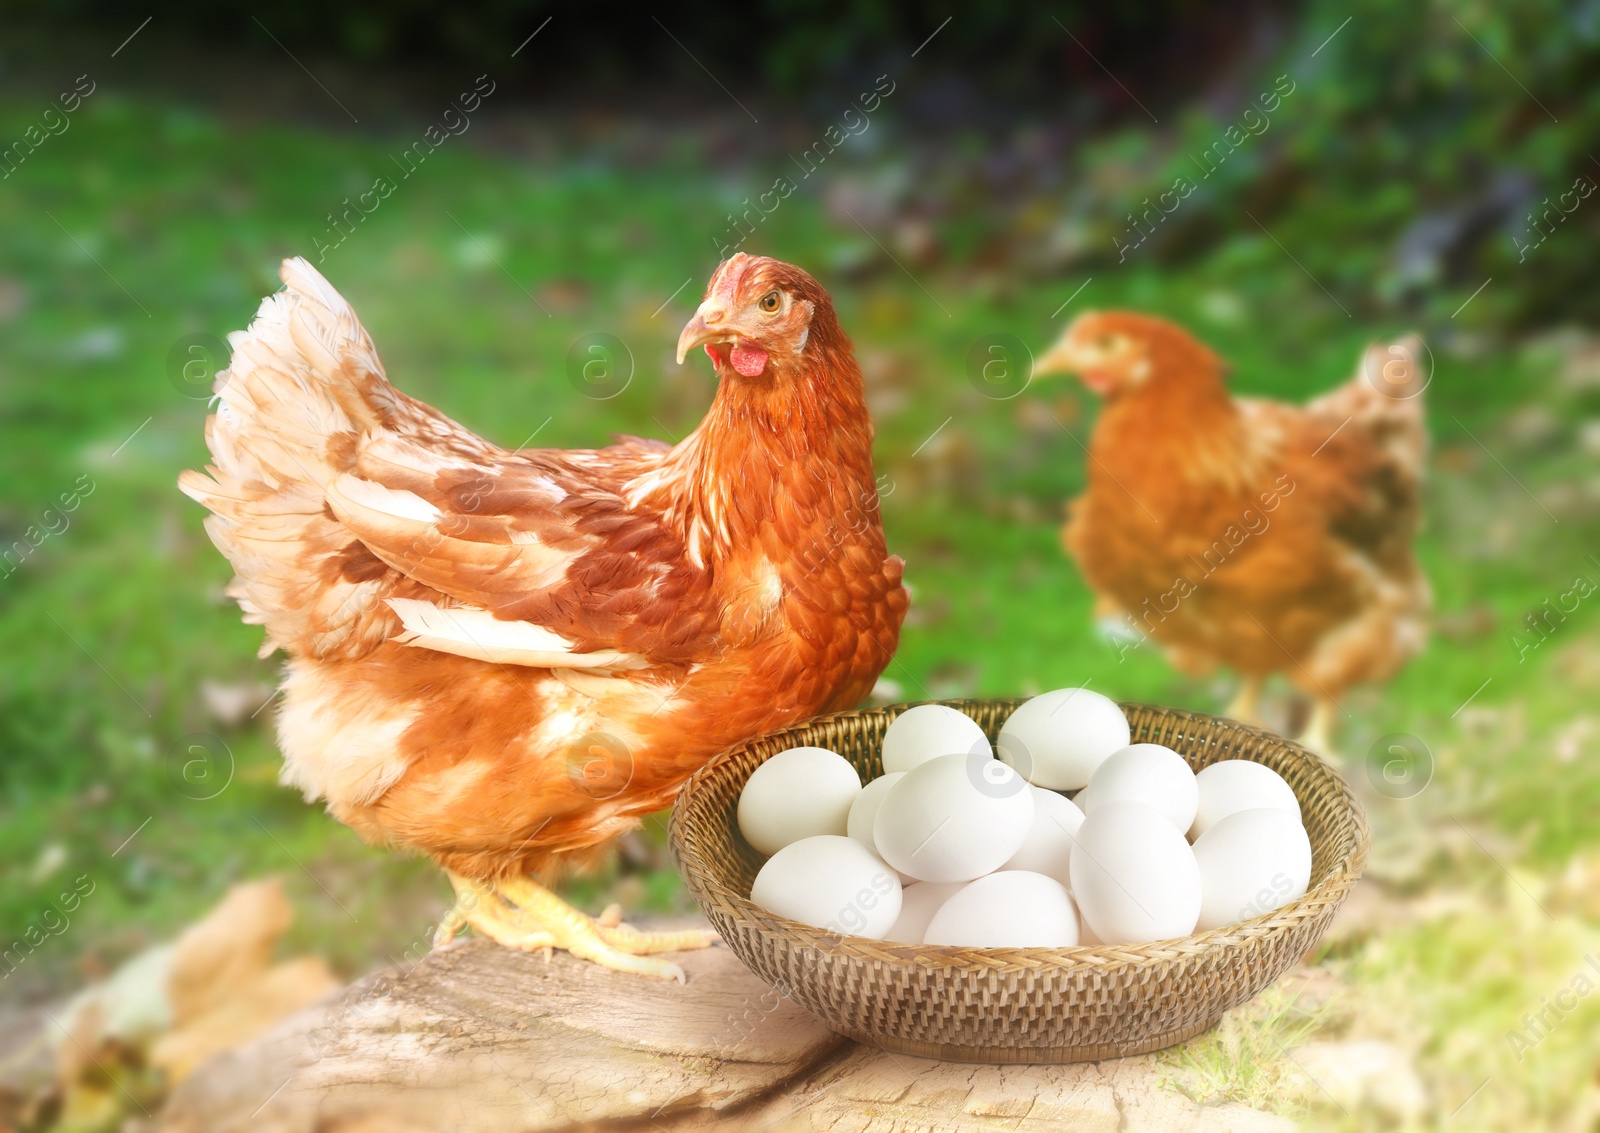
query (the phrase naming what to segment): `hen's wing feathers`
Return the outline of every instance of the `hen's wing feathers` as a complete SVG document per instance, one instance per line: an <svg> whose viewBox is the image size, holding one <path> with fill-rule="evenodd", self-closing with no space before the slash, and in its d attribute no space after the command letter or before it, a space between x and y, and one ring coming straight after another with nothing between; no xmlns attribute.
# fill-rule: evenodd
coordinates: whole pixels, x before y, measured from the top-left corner
<svg viewBox="0 0 1600 1133"><path fill-rule="evenodd" d="M250 620L268 627L265 652L284 644L318 657L359 657L400 634L407 643L500 662L555 667L636 667L642 654L678 660L704 649L710 616L683 615L707 580L684 562L681 545L657 516L633 512L619 494L628 478L659 466L665 447L629 437L603 450L509 452L390 386L373 345L348 303L305 260L291 259L281 269L287 289L265 300L248 330L231 336L234 357L215 382L218 410L206 427L214 464L179 479L184 491L213 511L206 529L236 569L230 590Z"/></svg>
<svg viewBox="0 0 1600 1133"><path fill-rule="evenodd" d="M328 486L328 502L335 515L378 557L405 575L459 602L507 622L521 622L554 633L581 656L616 652L661 661L682 661L702 650L714 623L705 597L710 576L687 562L681 542L656 513L627 504L620 485L660 460L655 447L619 445L607 450L520 452L470 465L407 460L394 437L378 436L364 444L354 471Z"/></svg>
<svg viewBox="0 0 1600 1133"><path fill-rule="evenodd" d="M395 598L388 601L405 626L404 643L493 663L558 668L639 669L648 663L641 655L609 650L575 654L570 643L550 631L527 622L501 620L486 611L462 607L444 607L428 601Z"/></svg>
<svg viewBox="0 0 1600 1133"><path fill-rule="evenodd" d="M1420 340L1414 334L1394 344L1375 344L1367 349L1356 377L1307 405L1307 418L1331 437L1321 452L1303 463L1319 494L1329 502L1329 532L1386 570L1414 571L1412 544L1420 518L1420 491L1427 446L1422 393L1427 381L1420 363L1425 354Z"/></svg>
<svg viewBox="0 0 1600 1133"><path fill-rule="evenodd" d="M1246 539L1234 548L1217 539L1224 527L1177 532L1168 540L1178 564L1201 562L1207 554L1227 564L1206 585L1217 590L1237 589L1240 594L1297 593L1323 585L1327 555L1305 554L1305 538L1328 538L1350 554L1340 560L1408 579L1416 571L1411 547L1420 516L1420 483L1426 440L1422 414L1421 381L1413 361L1422 355L1421 343L1414 336L1392 346L1377 344L1369 348L1354 379L1301 407L1266 399L1235 398L1244 428L1244 444L1230 460L1248 487L1222 516L1223 526L1252 521L1300 529L1302 536L1285 539ZM1258 507L1259 489L1270 489L1283 500L1269 509Z"/></svg>

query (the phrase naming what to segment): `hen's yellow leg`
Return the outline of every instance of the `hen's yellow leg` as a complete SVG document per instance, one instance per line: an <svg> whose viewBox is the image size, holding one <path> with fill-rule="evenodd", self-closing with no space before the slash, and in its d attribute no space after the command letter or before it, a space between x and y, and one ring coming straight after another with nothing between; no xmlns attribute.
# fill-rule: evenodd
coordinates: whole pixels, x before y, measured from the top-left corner
<svg viewBox="0 0 1600 1133"><path fill-rule="evenodd" d="M655 953L691 950L706 947L717 938L707 930L644 932L620 923L620 910L607 909L599 918L590 917L567 904L549 890L526 878L513 878L494 883L485 883L449 874L458 896L457 905L436 934L435 945L445 942L465 923L504 946L531 951L563 948L574 955L616 970L684 981L682 969L668 961L650 958Z"/></svg>
<svg viewBox="0 0 1600 1133"><path fill-rule="evenodd" d="M1339 763L1342 759L1334 746L1332 736L1335 719L1336 703L1326 697L1317 697L1314 701L1309 722L1297 742L1332 762Z"/></svg>
<svg viewBox="0 0 1600 1133"><path fill-rule="evenodd" d="M1235 698L1224 711L1224 715L1239 722L1263 727L1263 722L1259 712L1259 697L1263 682L1260 676L1246 675Z"/></svg>

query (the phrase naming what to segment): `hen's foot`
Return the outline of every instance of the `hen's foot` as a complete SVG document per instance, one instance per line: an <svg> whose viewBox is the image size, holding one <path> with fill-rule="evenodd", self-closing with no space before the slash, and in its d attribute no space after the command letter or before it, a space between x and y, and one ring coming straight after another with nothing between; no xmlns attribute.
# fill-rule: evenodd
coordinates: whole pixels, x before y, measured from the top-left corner
<svg viewBox="0 0 1600 1133"><path fill-rule="evenodd" d="M716 941L716 934L706 930L646 932L621 923L620 908L612 905L596 919L576 910L547 889L523 877L488 883L448 874L457 893L457 904L436 932L435 947L443 945L465 924L505 947L547 953L556 947L614 970L684 981L682 969L668 961L652 958L655 953L686 951L705 947Z"/></svg>

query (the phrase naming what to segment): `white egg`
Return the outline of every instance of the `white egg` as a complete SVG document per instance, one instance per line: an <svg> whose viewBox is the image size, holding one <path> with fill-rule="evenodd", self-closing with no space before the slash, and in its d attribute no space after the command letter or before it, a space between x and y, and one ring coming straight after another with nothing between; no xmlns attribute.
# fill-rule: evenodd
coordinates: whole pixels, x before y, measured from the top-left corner
<svg viewBox="0 0 1600 1133"><path fill-rule="evenodd" d="M1238 811L1259 808L1274 808L1290 811L1299 819L1301 813L1298 801L1291 787L1277 772L1263 764L1248 760L1235 759L1217 762L1201 770L1196 777L1198 789L1198 807L1189 835L1192 840L1198 838L1220 819Z"/></svg>
<svg viewBox="0 0 1600 1133"><path fill-rule="evenodd" d="M1130 744L1130 729L1124 713L1113 700L1084 688L1054 690L1030 699L1013 712L1001 730L996 747L998 757L1018 770L1030 783L1053 790L1078 790L1086 785L1096 767L1113 752Z"/></svg>
<svg viewBox="0 0 1600 1133"><path fill-rule="evenodd" d="M873 850L853 838L836 835L821 835L801 839L782 848L764 864L754 880L750 897L753 902L776 915L842 934L882 938L896 922L902 907L901 887L892 870Z"/></svg>
<svg viewBox="0 0 1600 1133"><path fill-rule="evenodd" d="M1065 948L1077 945L1079 938L1078 915L1071 896L1059 882L1042 874L1025 871L1006 871L985 876L971 882L943 902L929 923L923 942L929 945L1008 948L1017 947Z"/></svg>
<svg viewBox="0 0 1600 1133"><path fill-rule="evenodd" d="M891 722L882 740L882 764L885 772L905 772L936 757L959 753L980 753L986 758L993 755L992 748L981 727L964 713L945 705L925 704L907 709Z"/></svg>
<svg viewBox="0 0 1600 1133"><path fill-rule="evenodd" d="M1083 813L1073 802L1056 792L1037 787L1030 787L1035 802L1034 815L1026 836L1016 853L1001 866L1001 870L1034 872L1048 876L1065 886L1070 886L1069 864L1074 838L1085 817Z"/></svg>
<svg viewBox="0 0 1600 1133"><path fill-rule="evenodd" d="M964 887L967 883L916 882L903 888L901 910L898 918L885 936L886 940L915 944L923 943L928 924L945 900Z"/></svg>
<svg viewBox="0 0 1600 1133"><path fill-rule="evenodd" d="M1140 743L1127 746L1111 754L1095 771L1088 786L1075 800L1084 815L1092 814L1098 806L1118 800L1141 802L1165 814L1180 832L1188 831L1195 818L1198 801L1197 779L1189 764L1181 755L1160 744Z"/></svg>
<svg viewBox="0 0 1600 1133"><path fill-rule="evenodd" d="M889 789L903 777L906 772L893 772L879 777L866 784L860 791L851 805L847 821L847 835L873 847L873 824L878 810Z"/></svg>
<svg viewBox="0 0 1600 1133"><path fill-rule="evenodd" d="M862 788L851 806L847 822L847 834L876 850L873 838L873 826L879 807L890 789L906 772L892 772L871 781ZM902 882L912 882L916 880L897 872Z"/></svg>
<svg viewBox="0 0 1600 1133"><path fill-rule="evenodd" d="M1259 808L1239 811L1217 820L1194 844L1193 851L1200 872L1202 899L1198 928L1203 931L1233 925L1269 912L1305 895L1310 877L1312 854L1309 839L1297 815L1280 808Z"/></svg>
<svg viewBox="0 0 1600 1133"><path fill-rule="evenodd" d="M801 839L818 835L846 835L850 808L862 789L859 775L849 762L836 753L817 747L798 747L775 754L752 773L741 793L737 810L738 827L748 842L759 852L769 855Z"/></svg>
<svg viewBox="0 0 1600 1133"><path fill-rule="evenodd" d="M1140 942L1181 937L1193 932L1201 906L1200 876L1194 853L1180 832L1164 814L1142 803L1120 800L1106 803L1087 815L1077 834L1070 867L1072 890L1082 917L1098 939L1108 944Z"/></svg>
<svg viewBox="0 0 1600 1133"><path fill-rule="evenodd" d="M973 880L998 868L1016 852L1027 835L1035 807L1033 794L1016 771L995 759L971 754L945 755L913 768L887 792L874 821L874 844L883 858L899 872L923 881L949 882Z"/></svg>

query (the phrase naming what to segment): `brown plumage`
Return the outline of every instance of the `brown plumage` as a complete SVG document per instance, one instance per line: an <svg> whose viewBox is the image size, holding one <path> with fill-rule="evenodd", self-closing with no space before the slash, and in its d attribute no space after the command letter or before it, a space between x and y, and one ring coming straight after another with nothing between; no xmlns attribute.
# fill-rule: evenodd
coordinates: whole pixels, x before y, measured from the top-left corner
<svg viewBox="0 0 1600 1133"><path fill-rule="evenodd" d="M1262 678L1278 671L1316 700L1307 739L1326 750L1339 696L1354 683L1386 680L1422 646L1429 594L1413 553L1425 443L1417 340L1369 348L1355 379L1303 407L1229 396L1218 356L1179 327L1157 318L1119 312L1084 314L1040 360L1036 373L1074 371L1106 401L1090 442L1086 492L1072 504L1062 540L1101 602L1129 633L1153 638L1187 672L1229 665L1246 681L1234 714L1251 718Z"/></svg>
<svg viewBox="0 0 1600 1133"><path fill-rule="evenodd" d="M278 726L285 778L368 839L425 852L449 870L463 899L444 937L463 920L516 947L562 946L613 966L673 976L674 966L633 955L673 943L567 911L523 875L547 875L634 827L713 754L747 736L862 700L893 653L907 602L900 560L885 553L860 373L826 291L801 269L741 253L720 266L678 350L704 344L721 381L705 421L678 446L626 437L603 449L506 451L390 386L369 339L346 302L302 259L284 263L286 290L268 298L216 384L218 411L206 425L213 465L180 478L181 490L211 509L206 529L237 571L230 589L249 621L267 627L263 655L281 647L289 656Z"/></svg>

